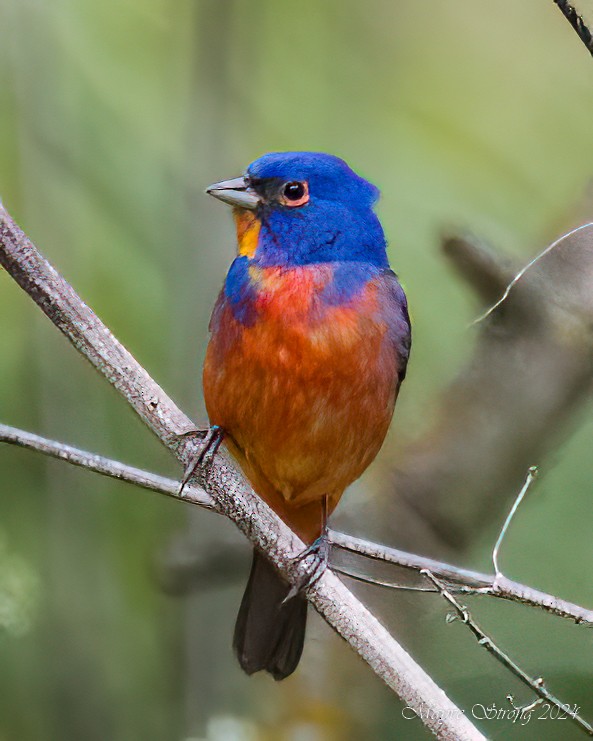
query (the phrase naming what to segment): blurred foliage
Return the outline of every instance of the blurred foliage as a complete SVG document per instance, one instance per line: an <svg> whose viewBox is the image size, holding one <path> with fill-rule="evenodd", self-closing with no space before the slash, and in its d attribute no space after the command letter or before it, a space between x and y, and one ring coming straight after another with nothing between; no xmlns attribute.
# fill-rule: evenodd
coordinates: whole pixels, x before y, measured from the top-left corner
<svg viewBox="0 0 593 741"><path fill-rule="evenodd" d="M5 540L4 534L0 532L0 635L5 631L8 635L19 636L25 635L31 628L35 610L38 587L35 573L30 566L24 559L9 552Z"/></svg>
<svg viewBox="0 0 593 741"><path fill-rule="evenodd" d="M527 257L579 216L592 171L593 63L553 4L539 0L435 0L303 1L241 0L0 0L0 192L9 209L50 259L161 384L190 413L203 418L199 379L210 309L233 253L234 235L228 213L201 194L207 183L237 174L265 150L322 149L342 156L383 189L380 213L390 239L392 261L408 290L415 328L414 352L391 443L420 434L437 394L471 350L473 336L465 327L477 309L466 287L446 268L437 248L442 227L467 227L511 254ZM0 455L0 642L0 740L256 739L425 738L418 723L401 720L401 706L326 628L313 620L303 665L295 677L280 685L242 676L231 655L230 639L241 586L206 590L180 602L160 594L153 577L154 559L179 528L200 539L234 536L214 517L3 445ZM5 273L0 276L0 419L162 473L176 473L172 462L112 391L84 363ZM591 421L558 454L511 532L503 557L515 576L585 604L593 605L591 524ZM506 648L567 698L593 713L590 695L591 633L512 605L476 606ZM444 607L424 596L388 597L384 613L393 615L399 603L418 605L413 650L463 707L496 701L500 706L515 683L457 625L444 626ZM487 734L502 738L574 737L566 722L536 721L522 729L501 721L482 724ZM472 565L486 565L497 522L475 550Z"/></svg>

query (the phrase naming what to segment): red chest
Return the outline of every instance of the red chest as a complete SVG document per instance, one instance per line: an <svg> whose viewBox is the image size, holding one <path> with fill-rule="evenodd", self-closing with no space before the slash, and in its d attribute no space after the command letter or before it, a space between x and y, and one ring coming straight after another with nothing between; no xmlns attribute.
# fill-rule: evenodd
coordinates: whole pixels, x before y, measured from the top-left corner
<svg viewBox="0 0 593 741"><path fill-rule="evenodd" d="M208 349L204 372L204 391L210 420L226 429L257 478L263 476L285 499L305 503L321 496L339 493L364 470L379 449L390 422L397 389L397 374L393 349L388 340L386 323L379 319L377 287L372 285L355 301L345 306L327 306L320 297L329 275L323 271L303 273L296 282L278 271L268 274L257 299L257 320L249 326L236 322L231 309L222 297L217 322Z"/></svg>

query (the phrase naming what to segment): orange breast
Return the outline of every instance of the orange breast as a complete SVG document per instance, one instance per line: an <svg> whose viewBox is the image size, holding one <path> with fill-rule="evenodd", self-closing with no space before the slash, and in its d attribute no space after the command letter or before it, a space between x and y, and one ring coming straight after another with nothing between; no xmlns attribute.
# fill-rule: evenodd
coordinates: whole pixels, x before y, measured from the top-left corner
<svg viewBox="0 0 593 741"><path fill-rule="evenodd" d="M223 296L217 326L208 347L203 376L206 405L211 423L219 425L230 435L229 445L257 492L288 522L310 538L318 533L318 503L327 494L331 511L346 487L363 473L378 452L390 423L397 391L397 370L385 323L379 320L377 288L371 284L353 305L326 307L319 296L330 274L319 268L283 271L269 269L259 279L262 286L256 301L257 320L249 327L237 322Z"/></svg>

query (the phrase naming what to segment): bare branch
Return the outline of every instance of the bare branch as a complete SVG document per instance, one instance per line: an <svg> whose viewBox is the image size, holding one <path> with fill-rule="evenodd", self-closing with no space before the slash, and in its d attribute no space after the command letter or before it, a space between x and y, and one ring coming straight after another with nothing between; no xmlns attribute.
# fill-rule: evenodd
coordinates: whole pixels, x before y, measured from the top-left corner
<svg viewBox="0 0 593 741"><path fill-rule="evenodd" d="M484 303L490 304L497 300L512 279L516 272L509 260L504 261L481 241L471 235L460 236L455 234L445 234L442 238L442 249L443 253L458 272L470 285Z"/></svg>
<svg viewBox="0 0 593 741"><path fill-rule="evenodd" d="M481 628L477 622L473 619L468 609L460 603L450 592L445 584L438 579L428 570L423 570L423 574L435 585L440 593L453 608L461 622L466 625L478 640L479 644L492 654L495 658L522 682L533 690L536 695L562 711L583 730L590 735L593 735L593 727L572 708L564 703L548 690L542 678L533 679L504 652L494 642ZM523 710L525 711L531 709L533 705Z"/></svg>
<svg viewBox="0 0 593 741"><path fill-rule="evenodd" d="M26 449L36 451L79 467L84 468L108 477L118 479L177 499L181 498L208 509L215 510L214 504L210 496L200 487L193 483L185 486L182 498L179 494L180 485L178 481L152 473L58 442L0 423L0 441L13 444Z"/></svg>
<svg viewBox="0 0 593 741"><path fill-rule="evenodd" d="M497 578L494 574L487 574L457 567L431 558L420 556L341 533L330 531L330 539L332 544L341 548L376 560L383 561L405 568L417 571L429 570L445 582L464 586L479 594L492 596L540 608L555 615L569 619L578 624L593 625L593 611L514 581L501 575Z"/></svg>
<svg viewBox="0 0 593 741"><path fill-rule="evenodd" d="M191 421L170 399L64 280L40 254L4 209L0 206L0 263L15 279L73 344L112 384L167 447L184 463L196 448L182 436L194 427ZM326 620L367 662L378 676L412 708L422 713L424 723L438 738L459 741L485 738L413 660L378 621L331 571L327 571L307 594L309 601ZM255 546L261 549L291 584L305 575L306 565L293 559L305 546L263 501L254 494L245 480L221 454L215 458L204 487L218 511L232 519Z"/></svg>
<svg viewBox="0 0 593 741"><path fill-rule="evenodd" d="M577 12L573 6L566 0L554 0L555 3L569 22L591 55L593 55L593 36L583 19Z"/></svg>
<svg viewBox="0 0 593 741"><path fill-rule="evenodd" d="M491 596L536 607L579 624L593 624L593 610L589 610L506 578L501 574L488 574L461 568L439 561L361 539L330 529L329 535L332 546L365 557L386 562L406 569L418 572L429 570L456 592ZM179 499L179 482L171 479L154 474L5 425L0 424L0 441L15 444L21 447L36 451L107 476L128 482ZM213 502L203 489L193 483L184 488L183 499L210 509L214 509ZM355 574L340 568L333 569L351 578L369 583L392 588L404 588L399 585ZM433 588L405 586L408 590L433 592Z"/></svg>

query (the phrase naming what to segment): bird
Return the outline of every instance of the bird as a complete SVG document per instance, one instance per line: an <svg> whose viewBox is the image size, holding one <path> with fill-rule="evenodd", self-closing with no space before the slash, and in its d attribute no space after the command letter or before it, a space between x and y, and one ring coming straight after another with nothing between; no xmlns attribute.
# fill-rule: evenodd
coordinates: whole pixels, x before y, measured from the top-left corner
<svg viewBox="0 0 593 741"><path fill-rule="evenodd" d="M231 206L237 234L237 253L214 307L209 326L210 336L203 368L203 392L211 429L222 439L256 492L308 546L306 554L317 552L323 569L327 562L327 520L346 488L363 473L378 453L390 425L399 389L405 376L411 344L411 329L405 293L388 262L386 237L374 209L380 191L334 155L317 152L269 152L250 164L241 177L210 185L205 192ZM295 671L303 651L307 614L304 585L292 589L262 554L254 550L251 570L235 626L233 646L242 669L248 674L264 670L280 681Z"/></svg>

